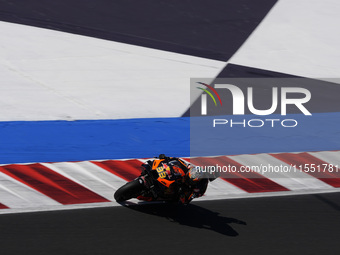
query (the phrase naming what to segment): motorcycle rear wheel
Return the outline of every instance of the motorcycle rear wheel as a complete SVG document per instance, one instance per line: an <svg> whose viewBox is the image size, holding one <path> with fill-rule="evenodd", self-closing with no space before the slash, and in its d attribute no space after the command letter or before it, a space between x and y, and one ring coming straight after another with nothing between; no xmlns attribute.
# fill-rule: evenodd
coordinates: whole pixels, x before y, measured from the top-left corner
<svg viewBox="0 0 340 255"><path fill-rule="evenodd" d="M132 198L135 198L140 195L143 190L144 186L144 185L137 179L134 180L127 183L121 187L114 193L114 197L117 202L122 202L128 200Z"/></svg>

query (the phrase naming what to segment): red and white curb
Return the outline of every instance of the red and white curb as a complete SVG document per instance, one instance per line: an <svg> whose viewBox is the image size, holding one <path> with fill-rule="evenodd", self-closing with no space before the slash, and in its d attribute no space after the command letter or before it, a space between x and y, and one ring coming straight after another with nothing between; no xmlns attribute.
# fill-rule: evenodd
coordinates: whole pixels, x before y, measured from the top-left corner
<svg viewBox="0 0 340 255"><path fill-rule="evenodd" d="M114 192L126 182L140 175L140 165L146 159L129 159L127 160L113 160L70 162L48 163L13 164L0 166L0 213L7 213L37 211L58 210L80 208L111 206L119 205L113 199ZM234 198L284 195L331 192L340 192L340 170L336 168L333 172L311 172L299 171L290 172L238 173L229 173L210 183L205 196L196 200L208 200ZM213 165L232 165L239 169L243 166L258 166L266 164L287 166L294 165L340 165L340 151L326 151L322 152L283 153L209 157L204 158L204 162ZM186 159L198 163L202 158Z"/></svg>

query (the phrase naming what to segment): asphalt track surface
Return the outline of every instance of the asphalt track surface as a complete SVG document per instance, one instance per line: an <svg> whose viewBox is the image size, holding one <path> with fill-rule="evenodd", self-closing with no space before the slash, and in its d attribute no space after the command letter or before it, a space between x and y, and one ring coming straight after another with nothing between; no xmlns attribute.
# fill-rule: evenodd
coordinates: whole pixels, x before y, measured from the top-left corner
<svg viewBox="0 0 340 255"><path fill-rule="evenodd" d="M164 204L123 207L114 207L90 209L1 215L0 220L1 235L0 240L1 254L28 254L129 254L229 254L339 254L338 237L340 233L340 193L323 194L226 200L197 202L185 207L168 206Z"/></svg>
<svg viewBox="0 0 340 255"><path fill-rule="evenodd" d="M255 1L247 0L212 0L208 1L200 0L189 0L185 1L179 0L167 1L161 0L157 1L147 0L142 1L130 0L119 0L115 1L105 0L77 0L59 1L47 0L43 1L37 0L0 0L0 20L10 22L46 28L110 40L152 48L226 61L235 53L278 0L259 0Z"/></svg>

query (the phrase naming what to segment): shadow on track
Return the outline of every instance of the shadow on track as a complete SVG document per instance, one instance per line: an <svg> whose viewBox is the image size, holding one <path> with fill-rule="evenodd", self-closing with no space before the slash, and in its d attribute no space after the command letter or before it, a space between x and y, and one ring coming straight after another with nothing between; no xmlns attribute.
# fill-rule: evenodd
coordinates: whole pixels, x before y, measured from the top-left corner
<svg viewBox="0 0 340 255"><path fill-rule="evenodd" d="M129 206L127 207L131 209L139 212L157 216L166 218L173 222L192 227L196 228L205 229L211 230L224 235L231 236L238 236L238 233L228 224L234 223L236 224L247 225L247 223L243 221L237 219L220 216L218 212L214 212L202 207L192 204L185 206L176 205L172 204L150 204L146 205Z"/></svg>

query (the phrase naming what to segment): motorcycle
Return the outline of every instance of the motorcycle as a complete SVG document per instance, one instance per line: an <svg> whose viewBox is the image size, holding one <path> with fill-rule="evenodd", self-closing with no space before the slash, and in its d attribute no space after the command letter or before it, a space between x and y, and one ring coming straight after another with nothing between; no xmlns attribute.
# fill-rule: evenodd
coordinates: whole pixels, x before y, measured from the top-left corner
<svg viewBox="0 0 340 255"><path fill-rule="evenodd" d="M194 167L180 159L179 158L167 157L163 154L161 154L153 160L148 161L142 165L141 175L135 179L127 183L118 189L114 194L115 200L120 203L133 198L146 201L161 201L173 203L188 204L195 198L202 196L205 192L209 182L215 178L207 178L207 176Z"/></svg>

